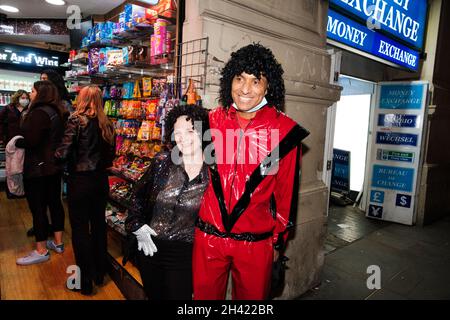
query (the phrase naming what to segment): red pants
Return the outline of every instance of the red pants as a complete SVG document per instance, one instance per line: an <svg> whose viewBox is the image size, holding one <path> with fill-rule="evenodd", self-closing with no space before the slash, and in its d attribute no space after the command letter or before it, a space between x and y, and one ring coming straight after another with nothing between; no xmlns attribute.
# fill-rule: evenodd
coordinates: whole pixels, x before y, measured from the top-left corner
<svg viewBox="0 0 450 320"><path fill-rule="evenodd" d="M197 229L196 228L195 233L193 253L193 278L194 300L224 300L226 295L226 290L229 270L231 269L233 287L232 294L232 298L238 300L260 300L267 299L270 291L270 282L272 269L273 253L273 249L272 238L254 242L239 241L228 238L222 238L207 234Z"/></svg>

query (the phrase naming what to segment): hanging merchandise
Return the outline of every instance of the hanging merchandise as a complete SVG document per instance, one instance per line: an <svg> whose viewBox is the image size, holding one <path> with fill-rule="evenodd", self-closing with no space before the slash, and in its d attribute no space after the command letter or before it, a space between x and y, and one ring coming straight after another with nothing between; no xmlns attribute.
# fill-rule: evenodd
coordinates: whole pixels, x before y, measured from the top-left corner
<svg viewBox="0 0 450 320"><path fill-rule="evenodd" d="M190 78L189 81L189 83L186 94L187 100L187 104L196 104L197 98L197 94L194 83L192 78Z"/></svg>
<svg viewBox="0 0 450 320"><path fill-rule="evenodd" d="M140 81L136 80L134 85L133 98L141 98L141 94L140 89L139 82Z"/></svg>

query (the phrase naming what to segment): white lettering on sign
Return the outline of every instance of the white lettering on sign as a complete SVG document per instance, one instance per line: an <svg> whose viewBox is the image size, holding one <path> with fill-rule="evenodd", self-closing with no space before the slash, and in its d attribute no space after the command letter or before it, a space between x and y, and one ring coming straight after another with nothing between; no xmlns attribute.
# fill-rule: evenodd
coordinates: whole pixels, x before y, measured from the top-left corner
<svg viewBox="0 0 450 320"><path fill-rule="evenodd" d="M384 142L386 141L398 143L414 143L413 137L404 136L388 135L380 135L379 138L380 142Z"/></svg>
<svg viewBox="0 0 450 320"><path fill-rule="evenodd" d="M33 64L40 67L59 67L59 61L57 57L53 57L51 58L37 55L33 53L30 53L26 55L19 53L8 51L8 53L0 53L0 61L8 61L15 64L26 64L31 65Z"/></svg>
<svg viewBox="0 0 450 320"><path fill-rule="evenodd" d="M379 22L395 32L413 41L417 41L418 37L418 31L420 28L420 23L414 20L403 12L402 13L401 9L408 11L409 9L410 0L394 0L394 2L397 6L393 5L387 1L383 0L339 0L344 4L362 13L367 17Z"/></svg>
<svg viewBox="0 0 450 320"><path fill-rule="evenodd" d="M412 118L406 118L401 115L392 114L388 114L384 116L386 121L387 122L395 126L401 126L406 124L411 125L414 123L414 119Z"/></svg>
<svg viewBox="0 0 450 320"><path fill-rule="evenodd" d="M348 161L348 156L344 155L335 154L334 157L336 160L344 161Z"/></svg>
<svg viewBox="0 0 450 320"><path fill-rule="evenodd" d="M409 203L407 201L407 197L405 196L401 196L400 199L400 204L401 206L405 206Z"/></svg>
<svg viewBox="0 0 450 320"><path fill-rule="evenodd" d="M415 55L405 51L397 47L382 40L380 40L380 46L378 52L384 55L407 64L412 67L415 67L417 62L417 58Z"/></svg>
<svg viewBox="0 0 450 320"><path fill-rule="evenodd" d="M391 181L381 180L377 180L375 184L379 187L385 187L391 189L393 188L403 190L407 187L405 183L401 182Z"/></svg>
<svg viewBox="0 0 450 320"><path fill-rule="evenodd" d="M350 41L360 46L364 46L364 42L368 34L358 29L346 24L345 22L341 21L330 16L328 16L327 31L332 33L342 38Z"/></svg>

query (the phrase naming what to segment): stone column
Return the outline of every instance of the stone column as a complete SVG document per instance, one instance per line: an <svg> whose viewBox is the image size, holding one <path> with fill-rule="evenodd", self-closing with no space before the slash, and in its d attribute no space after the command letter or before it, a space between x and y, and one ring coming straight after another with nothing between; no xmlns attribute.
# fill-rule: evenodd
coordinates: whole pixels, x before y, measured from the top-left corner
<svg viewBox="0 0 450 320"><path fill-rule="evenodd" d="M183 29L183 42L204 37L209 38L206 90L203 96L204 106L212 108L218 105L218 96L220 71L232 52L252 42L258 42L270 48L285 70L286 102L286 113L312 133L303 143L302 176L299 199L299 207L295 223L295 230L288 245L286 254L289 258L285 289L279 298L288 299L297 297L318 283L321 270L324 263L323 244L326 232L328 196L328 190L322 179L327 108L340 98L340 88L329 84L330 74L330 57L326 50L326 38L327 2L314 0L186 0L186 18Z"/></svg>

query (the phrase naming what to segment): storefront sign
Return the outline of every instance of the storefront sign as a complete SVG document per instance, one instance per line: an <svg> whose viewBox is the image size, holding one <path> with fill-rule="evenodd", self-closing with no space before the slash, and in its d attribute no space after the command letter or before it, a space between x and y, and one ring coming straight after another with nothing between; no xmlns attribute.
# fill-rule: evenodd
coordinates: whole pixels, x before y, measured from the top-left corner
<svg viewBox="0 0 450 320"><path fill-rule="evenodd" d="M0 63L10 63L22 65L26 65L42 67L59 67L59 58L54 56L46 56L30 52L14 51L6 49L0 49Z"/></svg>
<svg viewBox="0 0 450 320"><path fill-rule="evenodd" d="M373 218L396 222L409 225L414 223L416 207L415 203L417 196L417 181L421 168L421 148L428 93L428 83L423 81L416 81L412 82L385 82L377 85L375 106L372 110L369 141L369 152L366 165L367 171L367 177L365 187L367 191L366 216ZM397 113L387 113L386 109L395 110L407 110L407 114L401 112Z"/></svg>
<svg viewBox="0 0 450 320"><path fill-rule="evenodd" d="M376 203L383 203L384 201L384 193L383 191L373 190L372 189L370 197L370 201Z"/></svg>
<svg viewBox="0 0 450 320"><path fill-rule="evenodd" d="M350 192L350 152L348 151L337 149L333 149L333 164L332 169L331 188L333 191L344 192Z"/></svg>
<svg viewBox="0 0 450 320"><path fill-rule="evenodd" d="M396 200L396 206L400 207L409 208L411 207L411 201L412 199L410 195L398 194L397 193Z"/></svg>
<svg viewBox="0 0 450 320"><path fill-rule="evenodd" d="M372 187L410 192L412 191L413 181L414 169L408 168L401 168L388 166L374 165L373 168L372 181L371 185Z"/></svg>
<svg viewBox="0 0 450 320"><path fill-rule="evenodd" d="M355 17L363 24L375 30L381 30L385 33L404 41L416 49L421 50L423 45L423 41L426 24L427 8L427 0L330 0L330 5L337 10L348 13Z"/></svg>
<svg viewBox="0 0 450 320"><path fill-rule="evenodd" d="M417 116L415 115L393 114L379 114L378 119L378 126L383 127L391 128L394 127L404 127L415 128L417 124Z"/></svg>
<svg viewBox="0 0 450 320"><path fill-rule="evenodd" d="M424 96L423 98L423 87L420 85L411 85L401 86L394 85L390 86L385 86L381 88L381 92L380 109L421 109Z"/></svg>
<svg viewBox="0 0 450 320"><path fill-rule="evenodd" d="M413 163L414 159L414 152L409 152L393 151L389 150L377 149L377 155L376 159L380 161L389 161L406 162Z"/></svg>
<svg viewBox="0 0 450 320"><path fill-rule="evenodd" d="M66 62L68 58L68 53L56 51L45 50L43 49L0 43L0 68L7 69L30 72L39 72L45 69L51 68L62 72L65 70L59 64Z"/></svg>
<svg viewBox="0 0 450 320"><path fill-rule="evenodd" d="M350 19L330 9L328 12L327 33L327 37L335 41L338 46L341 44L357 50L362 51L410 70L418 71L419 53L379 33L373 31L365 26Z"/></svg>
<svg viewBox="0 0 450 320"><path fill-rule="evenodd" d="M408 134L389 132L377 132L376 135L376 143L379 144L400 145L418 146L417 145L417 135L415 134Z"/></svg>
<svg viewBox="0 0 450 320"><path fill-rule="evenodd" d="M373 205L369 205L368 216L373 218L382 219L383 217L383 207L381 206Z"/></svg>

